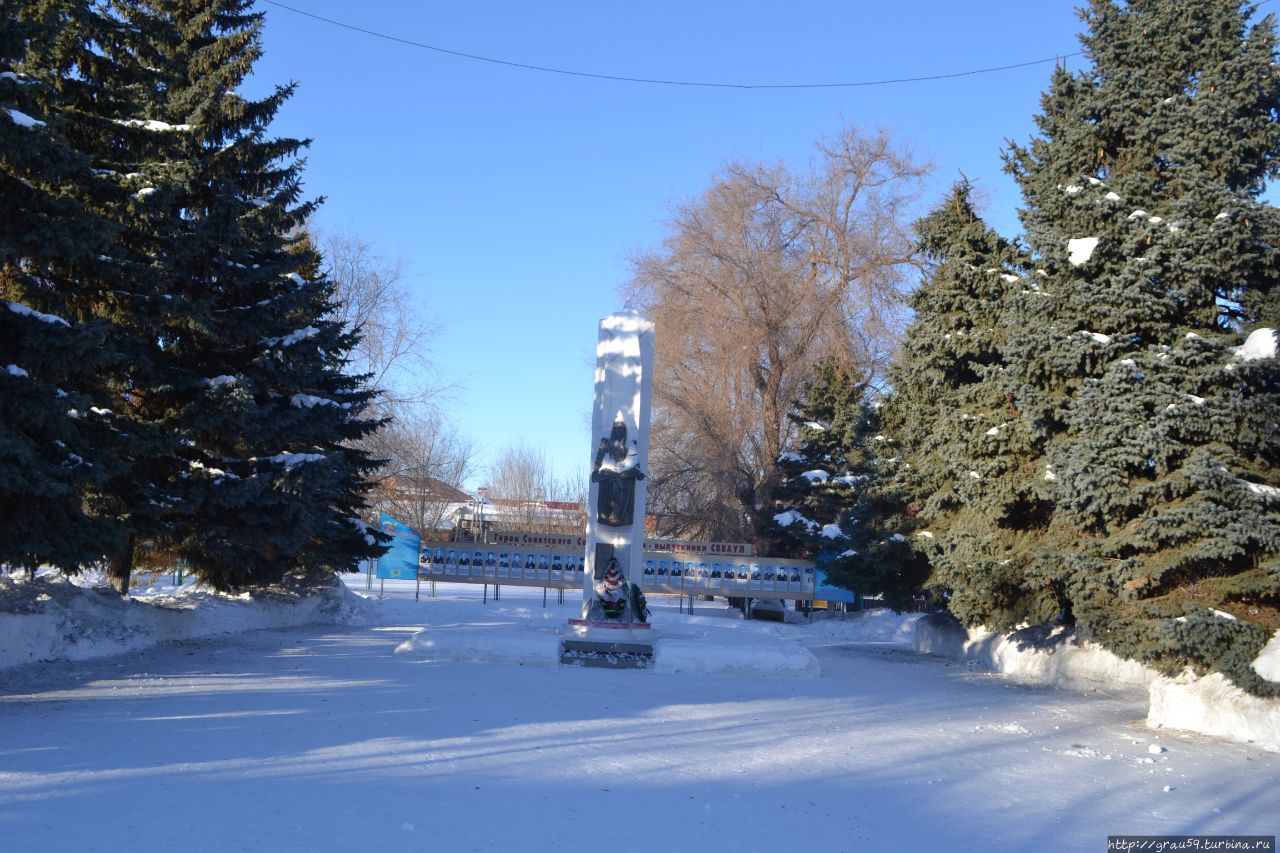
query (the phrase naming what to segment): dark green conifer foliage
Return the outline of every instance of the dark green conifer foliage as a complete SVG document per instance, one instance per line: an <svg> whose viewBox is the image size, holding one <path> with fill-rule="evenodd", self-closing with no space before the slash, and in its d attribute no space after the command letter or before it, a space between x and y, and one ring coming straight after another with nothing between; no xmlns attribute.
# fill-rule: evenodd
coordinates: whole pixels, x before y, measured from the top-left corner
<svg viewBox="0 0 1280 853"><path fill-rule="evenodd" d="M1273 692L1247 665L1280 622L1280 494L1275 337L1280 258L1273 247L1280 228L1275 210L1258 199L1280 160L1280 88L1273 17L1248 26L1249 5L1229 0L1184 4L1139 0L1125 4L1095 0L1085 12L1087 69L1077 73L1057 70L1037 119L1041 133L1027 146L1010 148L1007 165L1024 192L1023 222L1043 276L1038 277L1040 299L1026 299L1005 352L1006 376L1038 456L1036 474L1025 483L1050 512L1031 512L1020 522L1012 563L1024 567L1023 584L1058 597L1063 614L1116 651L1167 669L1220 670L1247 690Z"/></svg>
<svg viewBox="0 0 1280 853"><path fill-rule="evenodd" d="M0 128L0 180L14 205L0 215L5 302L18 306L0 316L6 369L0 391L15 402L0 441L0 494L19 500L39 483L59 505L47 513L69 545L55 555L29 535L13 538L29 555L0 554L0 559L53 561L68 569L107 550L112 584L125 593L136 556L185 555L205 578L220 587L269 582L300 567L340 569L377 552L381 535L352 520L364 506L365 478L375 464L353 444L378 424L362 415L370 398L359 379L343 372L354 334L333 321L333 287L320 273L315 251L298 235L315 204L300 202L300 140L270 138L266 129L290 87L254 103L236 94L259 54L260 19L245 2L140 0L104 6L71 0L33 0L5 9L0 96L9 123ZM103 548L101 518L114 520L118 537ZM47 350L38 371L21 366ZM34 462L61 469L37 476ZM43 323L39 311L60 318Z"/></svg>
<svg viewBox="0 0 1280 853"><path fill-rule="evenodd" d="M770 553L791 556L816 556L844 541L821 537L821 529L827 524L837 524L852 502L851 477L847 476L851 455L856 461L862 435L859 426L867 385L839 362L828 359L819 364L790 417L796 426L798 444L778 459L782 480L777 492L778 509L766 532L763 547Z"/></svg>
<svg viewBox="0 0 1280 853"><path fill-rule="evenodd" d="M113 364L105 324L85 310L85 293L101 286L99 255L107 250L116 232L94 209L88 190L100 180L89 168L90 159L72 140L79 116L62 96L59 86L93 60L88 37L104 24L93 11L58 2L0 3L0 199L0 370L0 562L33 569L47 563L70 573L108 553L120 534L118 521L104 512L96 495L121 470L120 455L128 437L118 431L119 419L107 411L100 376ZM98 81L78 80L79 89L101 102L111 101L111 74ZM62 61L45 65L32 61L56 52Z"/></svg>
<svg viewBox="0 0 1280 853"><path fill-rule="evenodd" d="M300 201L301 140L270 137L266 129L293 87L281 87L261 101L248 101L237 92L260 53L261 16L244 0L150 0L127 8L128 21L141 38L134 50L156 68L159 84L146 94L147 117L178 167L145 202L171 224L170 234L155 234L154 261L181 313L167 315L161 344L168 381L137 410L143 419L167 425L179 438L180 468L165 486L182 497L161 543L186 559L202 578L220 588L268 583L301 568L345 569L378 552L377 537L351 521L363 509L367 478L376 464L353 443L379 425L362 414L371 398L360 379L343 372L355 336L333 320L333 286L319 271L318 257L299 235L316 203Z"/></svg>
<svg viewBox="0 0 1280 853"><path fill-rule="evenodd" d="M867 381L837 360L826 360L817 367L814 379L807 383L795 416L801 444L779 461L784 477L778 506L776 536L780 552L816 558L831 582L864 595L883 595L888 605L904 609L919 592L927 573L927 560L911 546L908 536L914 525L907 513L907 498L900 485L900 449L880 433L878 408L870 402Z"/></svg>
<svg viewBox="0 0 1280 853"><path fill-rule="evenodd" d="M902 444L905 462L900 476L920 526L913 543L928 554L933 568L929 582L957 616L968 623L1005 624L1049 618L1056 610L1036 590L1023 586L1020 568L1009 556L1013 545L1007 528L1025 507L1029 439L1006 383L1003 352L1011 330L1011 313L1017 300L1040 298L1021 249L993 232L975 212L970 185L962 181L932 213L917 223L918 245L927 276L909 300L915 317L905 333L900 356L888 375L894 391L884 407L886 434Z"/></svg>
<svg viewBox="0 0 1280 853"><path fill-rule="evenodd" d="M70 0L35 0L20 7L20 19L42 25L41 36L27 41L22 71L43 84L40 89L61 119L59 130L88 167L69 191L80 205L110 227L110 240L100 251L59 253L47 279L64 293L68 320L74 323L96 322L104 332L99 371L87 390L93 404L88 410L97 428L110 430L111 446L99 454L99 464L109 461L112 467L88 495L96 513L119 521L122 531L109 551L108 577L119 592L126 593L138 540L154 540L164 533L166 517L175 511L181 497L161 487L179 464L174 451L178 437L164 420L140 416L151 399L171 381L164 352L166 324L182 311L156 261L164 251L161 235L175 235L169 217L149 203L153 196L164 197L180 167L165 144L166 132L145 116L145 97L159 86L156 68L135 50L136 33L109 7Z"/></svg>

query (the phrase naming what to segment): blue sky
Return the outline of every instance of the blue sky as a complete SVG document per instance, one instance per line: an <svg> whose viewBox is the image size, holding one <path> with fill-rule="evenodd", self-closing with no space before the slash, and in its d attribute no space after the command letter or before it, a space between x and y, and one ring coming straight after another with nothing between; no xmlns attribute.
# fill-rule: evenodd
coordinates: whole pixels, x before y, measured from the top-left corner
<svg viewBox="0 0 1280 853"><path fill-rule="evenodd" d="M249 91L295 79L300 90L276 118L275 133L313 138L305 174L307 194L327 197L318 225L355 234L405 262L406 280L425 312L442 324L432 356L443 379L458 385L445 413L481 450L471 487L482 484L484 465L505 445L522 441L542 449L562 476L585 470L591 453L588 421L597 320L622 305L617 291L628 276L627 253L658 243L670 205L703 189L714 171L732 158L802 162L812 156L814 140L848 123L886 127L936 165L921 206L935 202L962 171L985 193L987 219L1008 234L1016 233L1017 190L1002 172L1000 154L1006 139L1026 140L1052 64L939 81L850 88L758 90L664 86L578 78L483 63L374 38L265 4L265 51ZM517 62L623 76L744 83L846 82L941 74L1042 59L1076 52L1080 25L1072 3L995 0L980 3L792 2L492 2L446 3L285 0L298 9L406 39Z"/></svg>

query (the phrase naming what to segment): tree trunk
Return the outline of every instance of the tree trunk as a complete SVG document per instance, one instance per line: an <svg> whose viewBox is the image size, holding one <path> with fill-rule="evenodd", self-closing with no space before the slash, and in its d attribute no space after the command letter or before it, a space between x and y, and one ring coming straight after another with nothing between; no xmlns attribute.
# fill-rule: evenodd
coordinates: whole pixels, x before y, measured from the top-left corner
<svg viewBox="0 0 1280 853"><path fill-rule="evenodd" d="M135 557L135 536L131 534L126 537L122 548L110 561L107 573L108 580L112 588L123 597L127 597L129 592L131 575Z"/></svg>

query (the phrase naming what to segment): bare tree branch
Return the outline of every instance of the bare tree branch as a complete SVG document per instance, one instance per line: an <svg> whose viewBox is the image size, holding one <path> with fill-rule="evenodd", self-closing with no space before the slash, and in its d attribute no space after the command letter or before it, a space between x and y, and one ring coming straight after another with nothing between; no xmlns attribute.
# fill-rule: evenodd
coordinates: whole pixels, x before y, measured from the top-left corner
<svg viewBox="0 0 1280 853"><path fill-rule="evenodd" d="M623 294L656 322L657 338L649 501L661 533L754 540L780 481L777 459L795 437L789 412L813 366L825 356L841 357L870 378L879 375L904 319L902 297L915 260L908 213L927 168L880 130L869 134L850 127L818 143L818 157L799 173L779 164L732 163L719 173L701 196L676 206L661 245L631 257L632 277Z"/></svg>
<svg viewBox="0 0 1280 853"><path fill-rule="evenodd" d="M543 452L526 444L518 443L506 447L489 468L488 491L492 499L511 503L499 518L499 526L505 529L525 531L543 531L562 527L577 532L584 531L588 481L584 472L579 476L561 479L554 474ZM575 505L575 510L567 511L560 505Z"/></svg>
<svg viewBox="0 0 1280 853"><path fill-rule="evenodd" d="M387 258L377 252L374 245L348 232L319 232L312 228L312 234L323 255L330 278L335 282L339 306L336 319L361 332L361 340L353 352L351 370L369 376L369 385L380 392L377 405L383 409L381 414L395 416L400 404L420 404L439 394L445 387L438 382L430 357L430 343L439 330L402 281L402 261Z"/></svg>
<svg viewBox="0 0 1280 853"><path fill-rule="evenodd" d="M441 528L446 515L458 500L457 491L472 472L474 449L470 441L451 428L439 415L419 407L401 406L399 415L371 438L370 451L387 461L375 490L374 504L424 534Z"/></svg>

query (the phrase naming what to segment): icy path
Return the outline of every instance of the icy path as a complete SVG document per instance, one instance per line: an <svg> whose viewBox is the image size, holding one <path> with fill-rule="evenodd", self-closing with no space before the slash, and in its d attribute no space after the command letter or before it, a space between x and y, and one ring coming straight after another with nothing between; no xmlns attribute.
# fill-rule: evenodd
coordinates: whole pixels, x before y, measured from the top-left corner
<svg viewBox="0 0 1280 853"><path fill-rule="evenodd" d="M1275 833L1280 823L1280 757L1243 747L1145 730L1142 697L1098 697L1022 687L889 646L826 646L817 649L825 674L819 679L744 678L405 660L391 651L417 627L264 631L102 660L0 671L0 848L17 851L269 851L816 850L1104 850L1107 833ZM449 619L505 621L500 608L427 601L389 606L387 614L447 624ZM547 616L559 620L574 607L548 607ZM804 626L760 626L759 630L804 632Z"/></svg>

